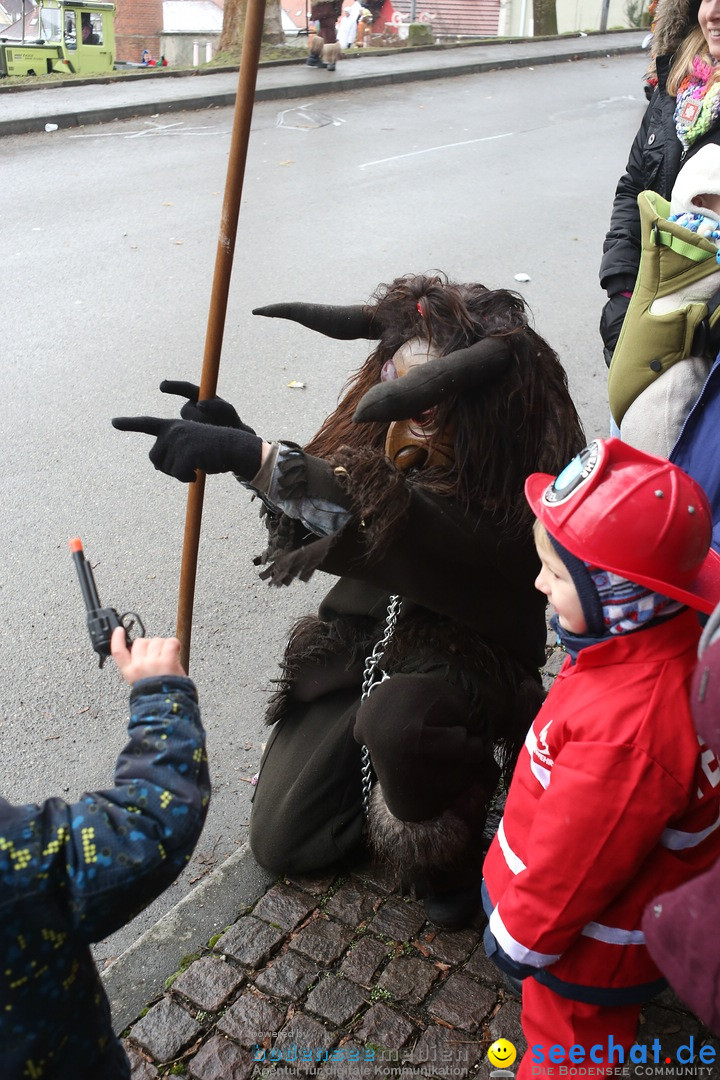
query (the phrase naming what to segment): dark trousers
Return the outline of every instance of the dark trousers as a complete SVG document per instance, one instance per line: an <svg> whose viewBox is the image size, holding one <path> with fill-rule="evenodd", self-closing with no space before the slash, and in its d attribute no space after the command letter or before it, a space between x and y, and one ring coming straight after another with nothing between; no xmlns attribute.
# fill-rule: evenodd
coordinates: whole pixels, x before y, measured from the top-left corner
<svg viewBox="0 0 720 1080"><path fill-rule="evenodd" d="M249 836L250 847L261 866L278 873L308 873L349 859L361 849L363 825L361 778L361 748L352 737L359 697L356 688L345 688L326 694L311 703L300 703L288 716L273 727L262 761L251 813Z"/></svg>

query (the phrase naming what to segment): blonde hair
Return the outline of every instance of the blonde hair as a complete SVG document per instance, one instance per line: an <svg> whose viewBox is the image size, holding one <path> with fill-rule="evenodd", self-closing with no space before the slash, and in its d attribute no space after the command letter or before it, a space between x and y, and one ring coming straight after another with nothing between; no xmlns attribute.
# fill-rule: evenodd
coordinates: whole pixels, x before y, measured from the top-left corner
<svg viewBox="0 0 720 1080"><path fill-rule="evenodd" d="M667 91L670 96L676 96L681 83L692 72L694 59L697 55L709 65L713 66L713 60L710 55L703 31L699 25L695 25L683 40L676 52L671 66L667 82ZM708 85L712 84L720 75L720 69L715 69L712 74Z"/></svg>
<svg viewBox="0 0 720 1080"><path fill-rule="evenodd" d="M533 525L533 535L536 546L540 551L552 554L557 554L553 546L547 529L539 518L535 518Z"/></svg>

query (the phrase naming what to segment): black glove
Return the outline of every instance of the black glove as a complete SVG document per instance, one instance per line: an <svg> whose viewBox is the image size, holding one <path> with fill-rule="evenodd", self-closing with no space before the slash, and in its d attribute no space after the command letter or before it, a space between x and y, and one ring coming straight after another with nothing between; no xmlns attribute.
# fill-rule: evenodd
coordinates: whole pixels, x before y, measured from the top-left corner
<svg viewBox="0 0 720 1080"><path fill-rule="evenodd" d="M616 293L607 301L602 311L599 327L604 344L604 356L606 364L609 367L622 327L631 298L621 293Z"/></svg>
<svg viewBox="0 0 720 1080"><path fill-rule="evenodd" d="M185 420L238 429L254 435L254 430L242 421L232 404L217 396L199 401L199 387L195 384L184 381L163 380L159 388L161 392L185 397L189 400L181 407L180 415Z"/></svg>
<svg viewBox="0 0 720 1080"><path fill-rule="evenodd" d="M155 443L149 452L149 457L155 468L183 482L194 482L198 468L207 473L233 472L242 479L251 480L260 469L263 440L254 434L226 427L219 427L183 420L172 420L146 416L113 418L112 423L117 430L142 432L156 437Z"/></svg>

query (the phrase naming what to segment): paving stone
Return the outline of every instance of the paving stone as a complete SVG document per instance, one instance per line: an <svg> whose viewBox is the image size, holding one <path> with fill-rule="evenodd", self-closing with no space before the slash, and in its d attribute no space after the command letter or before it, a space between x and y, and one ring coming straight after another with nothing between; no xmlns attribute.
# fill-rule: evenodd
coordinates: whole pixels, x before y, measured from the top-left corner
<svg viewBox="0 0 720 1080"><path fill-rule="evenodd" d="M253 909L253 915L272 925L278 926L287 931L292 931L304 920L317 905L317 898L283 884L273 886L258 902Z"/></svg>
<svg viewBox="0 0 720 1080"><path fill-rule="evenodd" d="M275 928L262 921L251 916L244 916L223 935L214 946L215 951L229 955L250 968L257 968L264 965L285 936L284 931Z"/></svg>
<svg viewBox="0 0 720 1080"><path fill-rule="evenodd" d="M348 951L342 961L340 968L341 973L363 987L369 987L379 967L388 957L388 947L369 935L365 935L357 940Z"/></svg>
<svg viewBox="0 0 720 1080"><path fill-rule="evenodd" d="M131 1080L156 1080L159 1074L156 1068L143 1057L137 1049L129 1044L126 1040L122 1040L123 1046L127 1054L131 1067Z"/></svg>
<svg viewBox="0 0 720 1080"><path fill-rule="evenodd" d="M210 1012L216 1012L244 982L244 973L219 957L203 956L193 962L172 984L172 990L182 994L198 1008Z"/></svg>
<svg viewBox="0 0 720 1080"><path fill-rule="evenodd" d="M504 986L504 979L498 968L485 954L484 947L480 944L465 963L462 969L466 973L475 977L485 985L496 987Z"/></svg>
<svg viewBox="0 0 720 1080"><path fill-rule="evenodd" d="M420 905L413 901L407 901L392 895L379 910L367 927L371 932L380 936L386 936L399 941L409 941L416 936L426 920L424 912Z"/></svg>
<svg viewBox="0 0 720 1080"><path fill-rule="evenodd" d="M228 1039L216 1034L210 1039L188 1063L189 1075L195 1080L249 1080L255 1067L255 1057L250 1051L242 1049Z"/></svg>
<svg viewBox="0 0 720 1080"><path fill-rule="evenodd" d="M419 1065L431 1076L436 1065L440 1076L444 1072L446 1076L466 1076L485 1053L485 1046L480 1040L470 1038L463 1032L452 1030L432 1024L423 1033L407 1059L412 1064Z"/></svg>
<svg viewBox="0 0 720 1080"><path fill-rule="evenodd" d="M319 1074L322 1080L384 1080L388 1070L381 1071L375 1060L375 1050L371 1047L364 1047L352 1039L342 1039L334 1050L329 1061L323 1065Z"/></svg>
<svg viewBox="0 0 720 1080"><path fill-rule="evenodd" d="M289 950L265 968L255 979L255 985L266 994L296 1000L302 996L318 975L317 966L313 963L297 953Z"/></svg>
<svg viewBox="0 0 720 1080"><path fill-rule="evenodd" d="M432 985L439 976L439 971L432 963L411 957L399 957L391 961L378 980L378 986L392 994L395 1000L412 1005L416 1005L423 1001L429 992Z"/></svg>
<svg viewBox="0 0 720 1080"><path fill-rule="evenodd" d="M217 1024L217 1029L237 1040L243 1047L251 1049L257 1045L263 1046L266 1040L271 1040L280 1029L285 1019L285 1011L275 1006L266 998L248 991L232 1004Z"/></svg>
<svg viewBox="0 0 720 1080"><path fill-rule="evenodd" d="M320 964L329 965L338 960L352 940L352 932L337 922L321 917L312 921L300 931L290 942L290 949L301 953Z"/></svg>
<svg viewBox="0 0 720 1080"><path fill-rule="evenodd" d="M488 1031L493 1041L499 1038L505 1038L516 1047L518 1062L526 1051L526 1042L522 1031L521 1020L521 1004L519 1000L508 998L503 1003L488 1025Z"/></svg>
<svg viewBox="0 0 720 1080"><path fill-rule="evenodd" d="M284 880L288 884L310 893L314 896L320 896L328 892L337 878L337 872L332 872L325 875L316 877L305 875L300 875L286 876Z"/></svg>
<svg viewBox="0 0 720 1080"><path fill-rule="evenodd" d="M376 891L383 893L392 891L398 886L398 878L395 869L382 862L369 861L354 871L352 876L366 882Z"/></svg>
<svg viewBox="0 0 720 1080"><path fill-rule="evenodd" d="M355 1038L364 1043L368 1043L394 1050L402 1048L410 1039L417 1030L413 1024L398 1012L381 1003L372 1006L365 1015L360 1026L354 1033Z"/></svg>
<svg viewBox="0 0 720 1080"><path fill-rule="evenodd" d="M449 976L428 1004L429 1013L438 1019L447 1022L468 1032L476 1031L480 1023L490 1012L497 1000L497 993L487 988L482 987L463 974L457 973Z"/></svg>
<svg viewBox="0 0 720 1080"><path fill-rule="evenodd" d="M164 1063L177 1057L201 1032L201 1026L177 1002L166 996L155 1005L131 1029L129 1037L160 1063Z"/></svg>
<svg viewBox="0 0 720 1080"><path fill-rule="evenodd" d="M442 961L454 965L458 965L466 961L480 940L478 932L472 929L465 929L455 932L431 930L424 931L418 939L421 943L429 948L433 956Z"/></svg>
<svg viewBox="0 0 720 1080"><path fill-rule="evenodd" d="M337 1033L326 1028L322 1024L300 1012L296 1012L279 1033L275 1044L276 1060L282 1060L290 1076L318 1069L318 1059L322 1059L324 1052L334 1045L338 1037ZM273 1075L273 1079L278 1073L277 1065Z"/></svg>
<svg viewBox="0 0 720 1080"><path fill-rule="evenodd" d="M667 1036L690 1034L697 1034L700 1027L698 1019L685 1017L680 1013L669 1007L663 1007L654 1002L643 1007L643 1023L639 1026L652 1028L653 1036L657 1034ZM663 1041L663 1051L665 1046Z"/></svg>
<svg viewBox="0 0 720 1080"><path fill-rule="evenodd" d="M351 880L339 888L328 901L325 907L326 913L342 922L355 928L368 919L374 914L377 897L376 893L370 891L355 880Z"/></svg>
<svg viewBox="0 0 720 1080"><path fill-rule="evenodd" d="M305 1006L311 1011L339 1026L345 1025L367 1001L367 997L357 984L331 974L320 979L317 985L308 996Z"/></svg>

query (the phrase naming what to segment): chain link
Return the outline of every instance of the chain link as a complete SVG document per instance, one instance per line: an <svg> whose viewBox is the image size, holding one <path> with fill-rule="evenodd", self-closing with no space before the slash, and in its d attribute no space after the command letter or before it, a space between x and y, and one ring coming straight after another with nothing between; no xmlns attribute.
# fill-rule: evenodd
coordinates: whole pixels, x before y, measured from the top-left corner
<svg viewBox="0 0 720 1080"><path fill-rule="evenodd" d="M394 633L402 601L401 597L397 595L392 595L387 609L384 633L380 640L375 645L371 654L366 658L361 695L361 702L366 700L374 689L390 676L379 667L380 661ZM363 810L366 818L369 812L370 797L372 786L372 768L369 750L367 746L363 744L361 758L361 773Z"/></svg>

